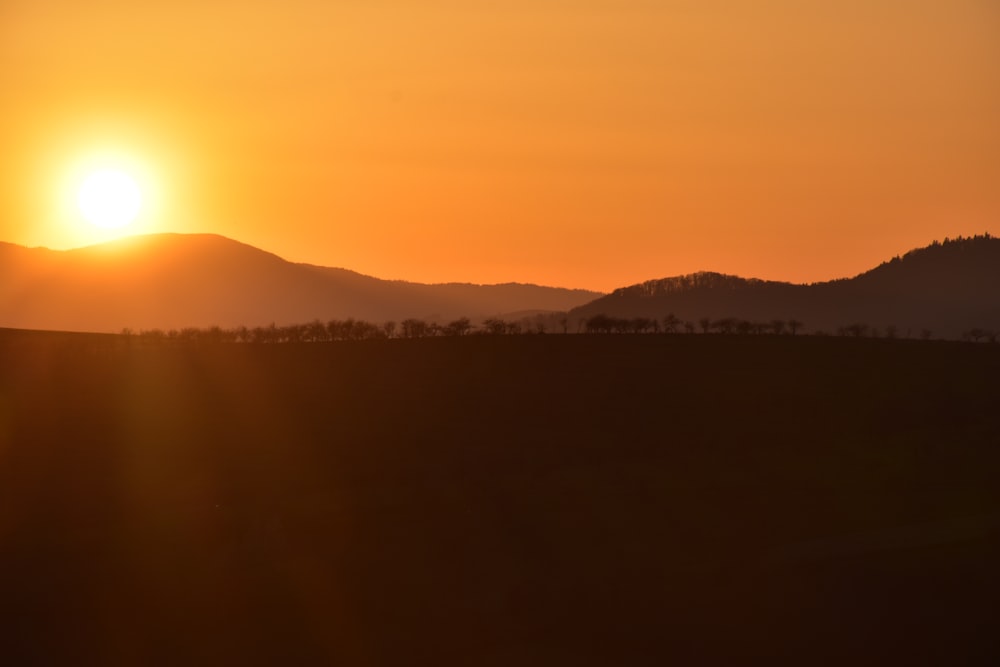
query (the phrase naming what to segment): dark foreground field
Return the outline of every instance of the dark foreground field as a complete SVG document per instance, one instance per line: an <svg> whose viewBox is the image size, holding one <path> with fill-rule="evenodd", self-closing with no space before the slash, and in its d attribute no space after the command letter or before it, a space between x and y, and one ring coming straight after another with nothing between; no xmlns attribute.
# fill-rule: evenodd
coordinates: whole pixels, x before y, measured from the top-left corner
<svg viewBox="0 0 1000 667"><path fill-rule="evenodd" d="M141 347L113 337L0 332L0 665L624 665L780 663L993 665L1000 655L1000 345L788 337L658 336L520 336L275 346Z"/></svg>

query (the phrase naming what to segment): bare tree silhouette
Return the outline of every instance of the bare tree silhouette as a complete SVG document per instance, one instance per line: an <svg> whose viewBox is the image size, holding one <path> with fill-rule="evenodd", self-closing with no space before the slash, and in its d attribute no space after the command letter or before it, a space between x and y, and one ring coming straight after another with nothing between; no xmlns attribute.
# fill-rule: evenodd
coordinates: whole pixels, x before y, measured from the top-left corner
<svg viewBox="0 0 1000 667"><path fill-rule="evenodd" d="M710 323L712 328L723 334L731 334L735 331L738 324L738 319L731 317L716 320Z"/></svg>
<svg viewBox="0 0 1000 667"><path fill-rule="evenodd" d="M428 324L422 320L411 318L401 321L402 335L405 338L416 338L426 336L428 332L429 328Z"/></svg>
<svg viewBox="0 0 1000 667"><path fill-rule="evenodd" d="M468 334L472 328L471 319L463 317L453 321L443 328L443 335L456 336L462 336Z"/></svg>
<svg viewBox="0 0 1000 667"><path fill-rule="evenodd" d="M482 328L485 333L493 335L502 335L507 333L507 323L503 320L499 318L489 318L483 321Z"/></svg>

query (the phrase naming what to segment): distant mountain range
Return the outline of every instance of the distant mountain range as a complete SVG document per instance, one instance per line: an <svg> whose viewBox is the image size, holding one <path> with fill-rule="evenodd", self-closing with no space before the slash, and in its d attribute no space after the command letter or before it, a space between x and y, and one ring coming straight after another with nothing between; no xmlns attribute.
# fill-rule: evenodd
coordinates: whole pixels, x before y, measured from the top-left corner
<svg viewBox="0 0 1000 667"><path fill-rule="evenodd" d="M218 235L159 234L134 237L65 252L0 243L0 327L116 332L128 327L133 329L282 324L350 317L378 322L413 317L441 321L467 316L474 319L527 311L566 311L602 295L597 292L520 284L480 285L456 283L428 284L383 280L343 269L288 262L273 254Z"/></svg>
<svg viewBox="0 0 1000 667"><path fill-rule="evenodd" d="M798 320L805 331L834 333L856 323L884 331L893 326L900 336L918 336L928 330L936 337L955 338L976 327L1000 332L1000 240L986 236L949 240L909 252L853 278L805 285L753 279L708 272L658 279L618 289L610 294L515 283L497 285L429 284L382 280L344 269L289 262L270 253L215 234L158 234L129 238L65 252L0 243L0 327L116 332L126 327L136 329L282 324L354 318L378 322L416 318L443 323L459 317L515 319L569 311L565 320L573 330L593 316L664 319L669 313L685 323L730 318L759 322ZM555 331L559 316L552 316L549 329Z"/></svg>
<svg viewBox="0 0 1000 667"><path fill-rule="evenodd" d="M804 323L804 330L836 333L840 328L860 324L883 331L893 326L899 335L917 336L926 330L936 337L956 338L974 327L1000 331L1000 239L979 236L950 240L906 253L853 278L804 285L744 278L708 272L655 280L625 287L571 310L570 317L574 323L593 316L662 318L671 312L680 320L696 323L703 319L736 318L758 322L794 319Z"/></svg>

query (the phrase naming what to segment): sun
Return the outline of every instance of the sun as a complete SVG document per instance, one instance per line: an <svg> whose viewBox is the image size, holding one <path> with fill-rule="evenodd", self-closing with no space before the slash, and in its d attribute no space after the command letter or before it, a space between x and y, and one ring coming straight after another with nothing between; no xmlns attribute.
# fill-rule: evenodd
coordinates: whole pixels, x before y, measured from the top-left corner
<svg viewBox="0 0 1000 667"><path fill-rule="evenodd" d="M127 226L134 221L142 206L143 201L142 192L136 180L123 171L112 169L101 169L86 175L77 192L77 205L84 218L92 224L105 229L119 229Z"/></svg>

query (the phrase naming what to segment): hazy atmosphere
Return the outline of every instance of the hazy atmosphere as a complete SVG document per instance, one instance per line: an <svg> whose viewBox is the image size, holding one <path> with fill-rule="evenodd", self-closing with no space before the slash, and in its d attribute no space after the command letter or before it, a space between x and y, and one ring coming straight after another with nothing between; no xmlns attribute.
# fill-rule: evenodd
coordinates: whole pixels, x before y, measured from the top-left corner
<svg viewBox="0 0 1000 667"><path fill-rule="evenodd" d="M854 275L903 250L947 236L1000 231L1000 5L991 0L802 2L798 0L509 2L149 2L50 0L5 0L0 8L0 145L0 240L63 250L120 236L82 221L72 198L84 174L100 166L127 171L143 189L143 207L128 232L216 232L299 261L345 267L374 276L418 281L525 282L604 291L652 278L706 269L776 280L811 281Z"/></svg>

